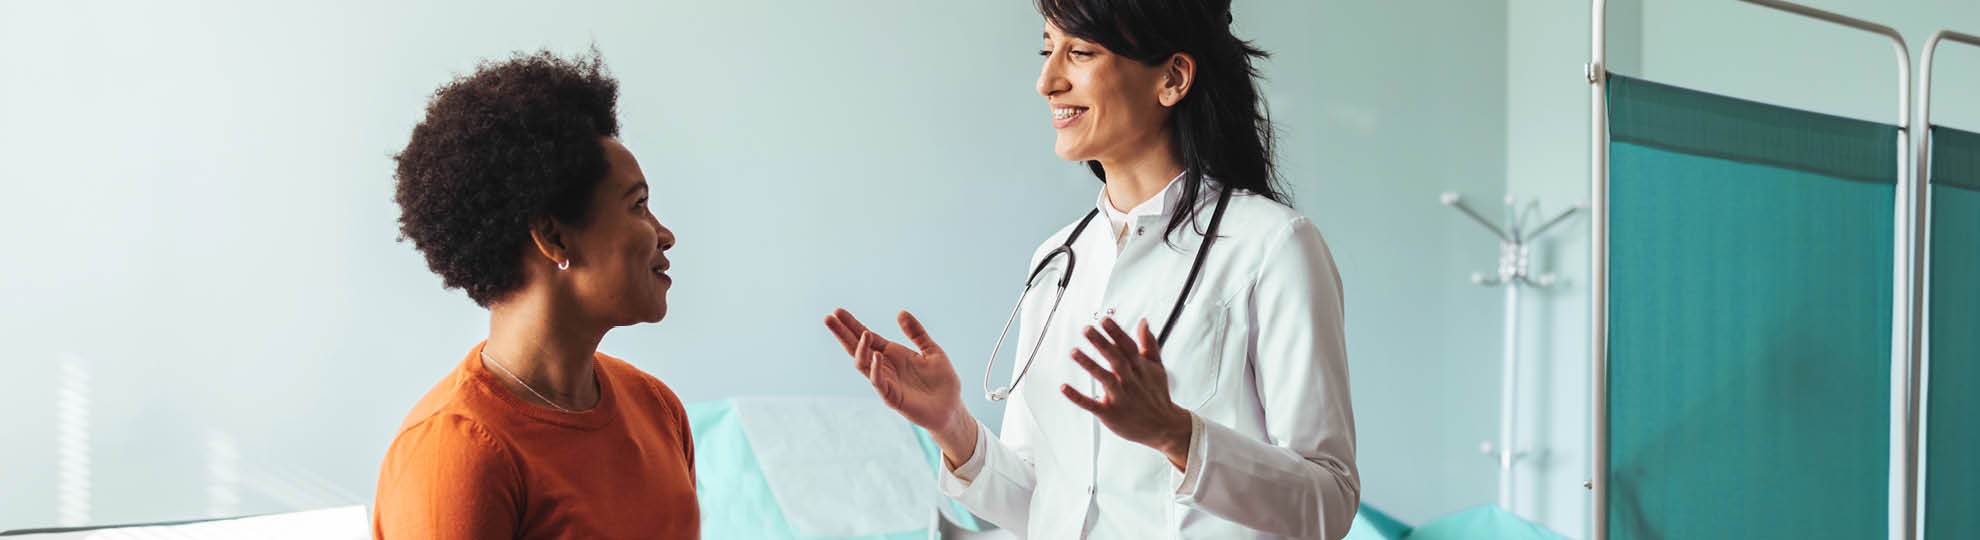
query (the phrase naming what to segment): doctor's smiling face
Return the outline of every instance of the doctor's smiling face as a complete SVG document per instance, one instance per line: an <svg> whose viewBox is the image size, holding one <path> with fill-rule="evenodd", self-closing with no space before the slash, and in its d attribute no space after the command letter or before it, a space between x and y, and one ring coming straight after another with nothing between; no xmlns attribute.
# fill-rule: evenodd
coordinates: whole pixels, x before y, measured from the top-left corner
<svg viewBox="0 0 1980 540"><path fill-rule="evenodd" d="M1057 26L1048 22L1043 33L1044 44L1039 53L1044 60L1036 90L1048 100L1051 122L1057 134L1054 151L1063 159L1078 161L1124 161L1150 149L1161 148L1161 142L1171 136L1171 109L1181 98L1171 73L1176 62L1191 62L1187 55L1175 54L1168 61L1151 65L1114 53L1096 43L1067 34Z"/></svg>

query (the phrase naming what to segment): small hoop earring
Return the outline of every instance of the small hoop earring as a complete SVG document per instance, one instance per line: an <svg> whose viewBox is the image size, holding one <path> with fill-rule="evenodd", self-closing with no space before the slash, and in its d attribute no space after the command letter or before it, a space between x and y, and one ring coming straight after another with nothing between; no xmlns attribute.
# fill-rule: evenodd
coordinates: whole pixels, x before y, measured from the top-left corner
<svg viewBox="0 0 1980 540"><path fill-rule="evenodd" d="M561 271L568 270L571 264L571 260L567 258L557 263L556 268Z"/></svg>

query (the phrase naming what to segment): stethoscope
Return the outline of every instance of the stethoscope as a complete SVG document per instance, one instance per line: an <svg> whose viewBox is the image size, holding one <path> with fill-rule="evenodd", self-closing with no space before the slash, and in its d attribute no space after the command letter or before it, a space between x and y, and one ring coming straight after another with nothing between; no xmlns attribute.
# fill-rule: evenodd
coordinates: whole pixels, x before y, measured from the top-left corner
<svg viewBox="0 0 1980 540"><path fill-rule="evenodd" d="M1010 384L985 392L990 401L1002 401L1008 398L1012 390L1023 380L1043 343L1042 330L1049 327L1072 277L1076 257L1071 245L1099 212L1097 208L1088 212L1078 223L1061 245L1046 254L1032 271L994 347L984 373L984 387L989 388L996 359L1023 304L1026 296L1036 283L1037 278L1055 258L1062 256L1066 259L1063 271L1057 282L1057 293L1041 327L1041 337L1037 339L1019 371ZM1230 193L1230 187L1221 188L1216 205L1187 277L1171 311L1158 336L1158 347L1165 344L1205 261L1210 248L1215 239Z"/></svg>

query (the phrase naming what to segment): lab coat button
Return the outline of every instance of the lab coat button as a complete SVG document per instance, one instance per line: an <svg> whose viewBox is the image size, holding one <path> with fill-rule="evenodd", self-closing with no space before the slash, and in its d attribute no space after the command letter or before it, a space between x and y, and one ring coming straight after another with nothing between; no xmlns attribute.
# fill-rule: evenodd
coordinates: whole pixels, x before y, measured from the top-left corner
<svg viewBox="0 0 1980 540"><path fill-rule="evenodd" d="M1094 495L1096 492L1096 488L1093 486L1088 486L1086 489L1086 493L1090 496Z"/></svg>
<svg viewBox="0 0 1980 540"><path fill-rule="evenodd" d="M1145 227L1137 227L1135 234L1137 237L1145 234Z"/></svg>

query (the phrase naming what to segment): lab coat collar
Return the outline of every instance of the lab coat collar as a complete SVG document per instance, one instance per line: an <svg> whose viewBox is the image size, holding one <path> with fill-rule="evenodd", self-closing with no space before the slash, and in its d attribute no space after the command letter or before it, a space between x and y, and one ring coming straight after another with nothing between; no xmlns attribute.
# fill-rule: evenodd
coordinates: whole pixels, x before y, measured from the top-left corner
<svg viewBox="0 0 1980 540"><path fill-rule="evenodd" d="M1179 197L1184 184L1182 178L1188 174L1186 170L1171 180L1164 189L1132 209L1124 212L1115 208L1108 198L1104 184L1097 196L1096 206L1111 222L1118 223L1130 218L1139 217L1161 217L1169 215L1173 210L1171 202ZM1209 184L1206 177L1205 186Z"/></svg>

